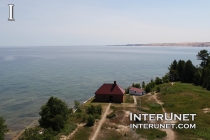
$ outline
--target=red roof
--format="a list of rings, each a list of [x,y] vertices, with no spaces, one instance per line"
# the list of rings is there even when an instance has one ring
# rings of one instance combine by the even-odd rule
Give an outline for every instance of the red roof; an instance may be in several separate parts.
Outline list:
[[[124,94],[125,92],[125,90],[117,84],[115,83],[113,84],[104,84],[94,93],[97,94]]]
[[[142,89],[136,88],[134,87],[132,87],[128,90],[130,90],[138,92],[146,92]]]

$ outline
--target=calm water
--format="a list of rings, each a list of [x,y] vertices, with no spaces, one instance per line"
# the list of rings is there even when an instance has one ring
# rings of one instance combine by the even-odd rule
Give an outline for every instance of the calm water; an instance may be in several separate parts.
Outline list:
[[[93,96],[95,91],[104,83],[112,83],[115,79],[119,85],[125,88],[135,82],[141,83],[143,81],[147,82],[158,76],[162,77],[168,70],[167,69],[170,63],[175,59],[181,59],[186,60],[191,59],[195,65],[200,63],[196,58],[197,52],[204,48],[210,51],[210,48],[186,47],[150,47],[128,46],[78,46],[62,47],[56,46],[58,47],[0,47],[0,116],[5,117],[12,132],[10,132],[10,136],[14,136],[18,132],[33,121],[39,117],[38,112],[40,111],[40,107],[47,101],[50,96],[54,96],[66,101],[70,108],[73,106],[73,101],[78,100],[82,102]]]

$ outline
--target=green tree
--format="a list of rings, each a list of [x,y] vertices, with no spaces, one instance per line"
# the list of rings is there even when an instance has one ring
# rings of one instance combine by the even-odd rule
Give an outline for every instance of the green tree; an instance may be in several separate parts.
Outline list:
[[[161,81],[163,80],[158,77],[156,77],[155,82],[156,86],[157,85],[164,83]]]
[[[205,88],[209,90],[210,78],[210,64],[208,67],[204,68],[202,72],[203,72],[202,75],[202,84],[203,88]]]
[[[185,65],[185,61],[183,60],[179,60],[178,65],[177,63],[177,68],[178,80],[182,81],[183,79],[183,74]]]
[[[151,85],[150,83],[148,84],[147,84],[145,88],[145,92],[147,93],[151,92],[151,88],[152,90]]]
[[[198,60],[202,60],[201,64],[199,65],[204,68],[208,65],[210,59],[209,56],[210,58],[208,51],[204,49],[205,50],[200,50],[202,51],[198,52],[197,56],[196,54]]]
[[[3,117],[0,117],[0,140],[4,140],[5,136],[5,132],[6,133],[10,130],[7,128],[7,124],[6,126],[5,121]]]
[[[194,76],[195,72],[195,66],[193,65],[191,60],[188,60],[185,64],[183,73],[183,77],[182,82],[193,83]]]
[[[177,68],[177,62],[175,59],[171,64],[168,69],[169,69],[169,75],[170,81],[177,81],[178,77]]]
[[[41,107],[41,110],[39,114],[40,114],[41,118],[39,119],[39,123],[41,127],[46,128],[50,128],[55,131],[58,131],[64,128],[65,123],[67,120],[70,113],[70,111],[67,106],[66,103],[61,100],[57,98],[51,97],[46,104]]]
[[[145,82],[143,80],[142,84],[142,88],[145,88]]]
[[[76,112],[82,112],[81,105],[79,101],[75,100],[74,103],[74,109],[76,109]]]
[[[80,102],[76,100],[75,99],[74,104],[75,109],[79,108],[80,106]]]
[[[132,87],[141,88],[141,87],[140,83],[134,83],[133,82]]]
[[[201,85],[202,81],[201,82],[202,70],[201,68],[197,68],[195,71],[194,75],[193,84],[197,86],[200,85]]]
[[[164,74],[166,75],[162,77],[163,84],[164,83],[168,83],[169,81],[169,74],[167,73],[168,74]]]
[[[154,83],[153,79],[151,79],[150,84],[151,88],[154,88],[155,86],[155,81]]]

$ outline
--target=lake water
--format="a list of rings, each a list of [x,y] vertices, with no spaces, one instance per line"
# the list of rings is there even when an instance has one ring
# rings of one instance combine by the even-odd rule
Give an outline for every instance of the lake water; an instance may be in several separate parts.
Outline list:
[[[196,58],[196,54],[202,49],[206,49],[210,52],[210,48],[192,47],[167,47],[121,46],[52,46],[47,47],[0,47],[0,116],[4,117],[11,131],[7,137],[11,137],[15,135],[28,125],[39,117],[38,112],[40,111],[40,107],[52,96],[57,97],[63,100],[72,108],[74,100],[78,100],[83,102],[93,96],[95,91],[104,83],[112,83],[115,79],[119,85],[125,88],[133,83],[142,83],[142,81],[148,82],[158,76],[161,77],[168,71],[168,67],[174,59],[181,59],[186,60],[191,59],[194,65],[201,63]]]

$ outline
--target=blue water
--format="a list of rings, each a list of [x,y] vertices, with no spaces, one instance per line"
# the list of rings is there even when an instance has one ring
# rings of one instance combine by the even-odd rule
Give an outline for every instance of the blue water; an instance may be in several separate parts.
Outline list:
[[[71,108],[73,105],[73,101],[78,99],[81,103],[93,96],[95,91],[104,83],[112,83],[115,79],[119,85],[125,88],[133,83],[145,81],[146,83],[157,76],[162,77],[167,72],[169,64],[175,59],[191,60],[196,65],[200,63],[196,58],[196,54],[202,49],[206,49],[210,51],[210,48],[190,47],[161,47],[127,46],[61,46],[54,47],[51,46],[47,47],[0,47],[0,116],[3,116],[13,133],[10,135],[15,135],[26,126],[39,117],[38,112],[40,111],[40,107],[46,102],[50,96],[54,96],[64,100]]]

